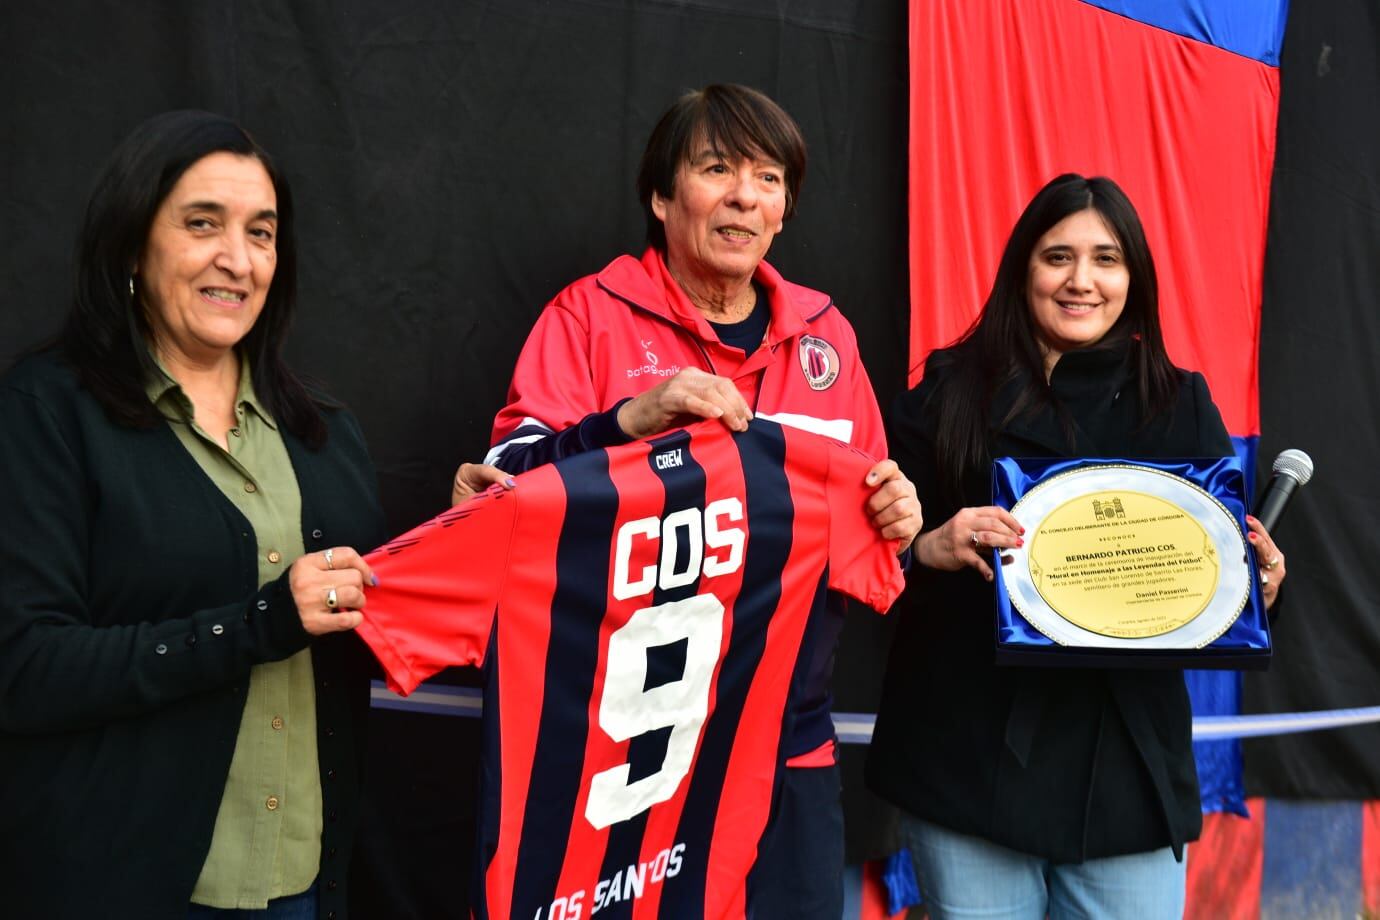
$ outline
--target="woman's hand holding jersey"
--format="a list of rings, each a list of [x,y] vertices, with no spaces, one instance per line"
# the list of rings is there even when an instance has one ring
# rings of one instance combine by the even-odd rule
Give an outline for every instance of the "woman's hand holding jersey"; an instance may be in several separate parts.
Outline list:
[[[466,462],[460,466],[453,479],[451,498],[451,506],[453,507],[481,493],[491,486],[500,484],[509,489],[514,488],[514,481],[506,472],[492,465],[471,463]]]
[[[289,571],[289,587],[304,629],[310,636],[355,629],[363,619],[360,611],[366,601],[363,589],[366,582],[374,583],[372,570],[355,549],[348,547],[333,547],[321,553],[311,553],[298,558]]]

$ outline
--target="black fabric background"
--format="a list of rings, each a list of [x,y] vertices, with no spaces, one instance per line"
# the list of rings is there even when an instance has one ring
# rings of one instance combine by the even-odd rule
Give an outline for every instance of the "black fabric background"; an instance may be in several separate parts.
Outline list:
[[[354,0],[167,0],[144,2],[0,3],[0,275],[0,362],[53,332],[66,306],[74,236],[95,172],[116,141],[141,120],[166,108],[201,107],[229,114],[250,129],[291,175],[300,216],[301,308],[289,355],[356,411],[370,440],[392,529],[399,531],[442,508],[456,463],[481,457],[517,351],[541,306],[564,284],[642,246],[642,218],[632,190],[638,155],[655,118],[679,92],[714,81],[743,81],[767,91],[800,121],[812,154],[799,212],[769,254],[788,279],[831,292],[853,324],[882,406],[904,385],[906,353],[906,3],[901,0],[702,0],[698,2]],[[1286,46],[1262,345],[1263,457],[1287,445],[1310,449],[1321,471],[1278,534],[1290,557],[1289,611],[1279,630],[1276,668],[1247,682],[1251,706],[1290,709],[1380,703],[1380,576],[1370,531],[1378,504],[1371,459],[1377,455],[1376,302],[1380,287],[1380,123],[1376,116],[1380,15],[1369,0],[1295,2]],[[479,726],[473,720],[375,712],[365,866],[356,893],[363,916],[462,916],[469,867]],[[1255,792],[1380,797],[1380,728],[1254,744],[1247,754]],[[889,624],[862,613],[851,619],[839,668],[839,709],[869,711],[874,707]],[[855,859],[885,850],[889,819],[851,791],[850,854]],[[844,775],[857,779],[863,749],[844,748]]]
[[[1271,461],[1282,448],[1306,449],[1316,463],[1316,478],[1298,494],[1275,535],[1287,555],[1289,572],[1282,615],[1274,630],[1274,660],[1269,672],[1246,676],[1243,709],[1250,712],[1301,711],[1380,705],[1380,487],[1376,464],[1380,456],[1380,302],[1380,7],[1371,0],[1294,1],[1283,50],[1281,105],[1267,252],[1260,365],[1262,428],[1258,482],[1265,482]],[[1367,726],[1249,741],[1244,746],[1247,794],[1311,798],[1380,799],[1380,723]]]

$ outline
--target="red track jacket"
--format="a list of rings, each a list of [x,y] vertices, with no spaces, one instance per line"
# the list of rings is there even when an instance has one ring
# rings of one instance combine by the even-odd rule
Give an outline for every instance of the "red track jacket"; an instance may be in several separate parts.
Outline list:
[[[756,416],[837,438],[878,459],[887,456],[884,430],[872,387],[859,357],[854,332],[827,295],[786,281],[764,261],[753,279],[765,292],[771,319],[761,347],[750,355],[720,342],[711,324],[698,312],[669,273],[660,252],[650,247],[640,259],[622,255],[599,273],[578,280],[559,293],[539,317],[517,361],[506,406],[496,416],[487,462],[516,473],[574,454],[628,441],[616,422],[617,406],[690,366],[734,380]],[[828,685],[842,616],[830,616],[812,628],[802,652],[808,663],[803,685],[791,700],[796,724],[785,750],[792,757],[821,750],[831,756],[832,728]],[[796,761],[794,765],[820,765],[819,754]],[[841,614],[842,602],[830,606]]]

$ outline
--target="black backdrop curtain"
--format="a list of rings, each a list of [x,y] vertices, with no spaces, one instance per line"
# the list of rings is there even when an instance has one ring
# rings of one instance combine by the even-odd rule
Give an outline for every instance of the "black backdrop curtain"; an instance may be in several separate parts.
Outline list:
[[[207,108],[238,119],[288,170],[300,216],[301,306],[289,358],[356,410],[370,442],[391,527],[397,532],[442,509],[456,464],[481,458],[517,352],[540,308],[565,284],[643,246],[643,220],[633,186],[640,151],[656,118],[679,93],[712,82],[743,82],[768,92],[801,122],[811,156],[799,211],[768,257],[789,279],[830,292],[858,330],[861,351],[883,403],[904,386],[906,326],[906,4],[900,0],[663,3],[397,0],[0,3],[0,34],[9,37],[0,64],[0,275],[8,292],[0,316],[0,362],[55,330],[69,291],[72,243],[95,172],[116,141],[141,120],[166,108]],[[353,896],[362,916],[436,918],[465,915],[480,734],[476,720],[376,711],[372,717],[366,821]],[[864,648],[861,693],[846,672],[841,697],[846,708],[869,710],[881,618],[869,614],[850,643]],[[456,670],[443,679],[472,684],[474,675]]]
[[[903,385],[905,246],[905,5],[901,2],[696,2],[387,2],[116,2],[0,4],[0,33],[11,37],[0,67],[4,127],[0,163],[6,212],[0,258],[11,304],[0,319],[4,355],[55,329],[69,286],[71,245],[94,174],[116,141],[143,118],[165,109],[200,107],[239,119],[288,170],[300,213],[302,313],[291,341],[292,359],[351,405],[366,425],[392,525],[401,529],[434,512],[458,460],[480,458],[518,350],[540,308],[561,286],[642,245],[643,223],[633,186],[640,151],[656,117],[679,93],[712,82],[744,82],[772,94],[802,124],[812,156],[798,214],[769,255],[789,279],[829,291],[858,329],[864,358],[884,399]]]
[[[1380,457],[1380,238],[1380,7],[1374,0],[1294,1],[1281,59],[1281,104],[1265,273],[1261,350],[1261,483],[1275,454],[1288,447],[1305,448],[1317,463],[1316,479],[1302,491],[1275,534],[1288,557],[1289,579],[1270,672],[1246,677],[1243,709],[1255,712],[1290,712],[1380,705],[1380,539],[1375,535],[1380,513],[1377,461]],[[1303,798],[1380,799],[1380,723],[1362,727],[1250,741],[1244,745],[1248,794]]]
[[[641,246],[642,222],[632,186],[639,151],[655,118],[681,91],[715,81],[747,82],[771,94],[800,121],[812,153],[800,211],[769,255],[788,278],[830,292],[857,329],[862,352],[883,405],[903,386],[906,362],[906,11],[904,0],[704,0],[700,2],[260,0],[42,3],[0,3],[0,234],[0,362],[55,331],[69,292],[72,243],[95,171],[116,141],[142,119],[168,108],[202,107],[236,117],[279,159],[292,179],[300,214],[301,309],[289,356],[357,411],[371,443],[391,524],[398,531],[441,509],[455,464],[481,457],[517,351],[541,305],[565,283]],[[1323,469],[1279,535],[1290,556],[1291,587],[1276,669],[1247,685],[1250,703],[1263,709],[1380,703],[1380,589],[1371,533],[1376,519],[1376,301],[1380,288],[1380,126],[1375,107],[1380,30],[1373,0],[1295,2],[1286,43],[1263,337],[1263,457],[1294,444],[1311,450]],[[463,916],[472,837],[478,734],[474,720],[375,712],[358,903],[362,916]],[[1300,795],[1380,796],[1380,737],[1373,728],[1254,745],[1247,755],[1255,790]],[[888,627],[883,619],[859,613],[845,638],[838,683],[840,709],[872,709]],[[850,852],[856,859],[884,848],[888,819],[863,797],[850,794]],[[1075,101],[1055,100],[1050,115],[1076,123]],[[862,749],[844,748],[844,773],[856,780]]]

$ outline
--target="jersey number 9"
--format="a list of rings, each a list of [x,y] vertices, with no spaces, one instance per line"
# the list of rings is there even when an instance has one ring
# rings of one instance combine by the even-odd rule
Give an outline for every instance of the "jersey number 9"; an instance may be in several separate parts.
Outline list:
[[[625,763],[598,773],[592,778],[584,816],[597,829],[629,819],[672,797],[689,771],[708,710],[710,688],[721,649],[724,607],[714,594],[703,594],[638,610],[610,636],[603,692],[597,717],[602,730],[617,743],[660,729],[671,728],[664,761],[656,772],[630,782],[631,765]],[[681,678],[645,690],[649,649],[683,640],[687,642],[684,670]]]

